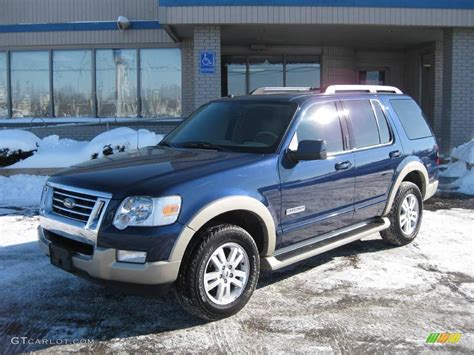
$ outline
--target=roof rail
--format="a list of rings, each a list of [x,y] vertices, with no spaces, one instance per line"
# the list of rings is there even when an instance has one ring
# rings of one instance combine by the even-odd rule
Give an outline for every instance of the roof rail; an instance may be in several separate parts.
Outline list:
[[[275,94],[296,93],[304,93],[319,92],[320,88],[308,87],[261,87],[254,90],[249,94],[254,95]]]
[[[378,93],[383,93],[404,94],[401,90],[397,88],[392,86],[370,85],[331,85],[325,90],[325,94],[348,93],[354,93],[361,92],[377,94]]]

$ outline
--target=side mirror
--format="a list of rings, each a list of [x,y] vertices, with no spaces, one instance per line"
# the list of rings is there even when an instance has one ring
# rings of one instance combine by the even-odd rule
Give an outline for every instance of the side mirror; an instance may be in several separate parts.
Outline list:
[[[291,161],[296,162],[303,160],[323,160],[327,158],[327,154],[326,141],[324,140],[304,140],[298,143],[298,150],[294,151],[288,149],[286,154]]]

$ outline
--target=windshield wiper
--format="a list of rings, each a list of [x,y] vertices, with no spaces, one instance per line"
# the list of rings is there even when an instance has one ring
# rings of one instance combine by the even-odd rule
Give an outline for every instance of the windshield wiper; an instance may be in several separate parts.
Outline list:
[[[221,151],[229,151],[229,149],[227,149],[220,145],[216,145],[208,142],[186,142],[178,145],[179,148],[192,148],[205,149]]]

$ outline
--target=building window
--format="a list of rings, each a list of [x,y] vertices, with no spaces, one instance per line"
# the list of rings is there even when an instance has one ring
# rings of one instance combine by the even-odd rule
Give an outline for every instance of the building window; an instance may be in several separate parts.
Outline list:
[[[385,85],[385,71],[371,70],[365,70],[363,71],[359,71],[359,83],[363,85]]]
[[[301,56],[302,57],[287,57],[285,66],[286,72],[286,86],[291,87],[320,87],[320,65],[318,61],[318,58]]]
[[[291,87],[320,87],[320,62],[319,57],[311,56],[251,56],[247,57],[243,56],[228,56],[223,58],[222,77],[222,95],[245,95],[260,87],[284,86]]]
[[[267,86],[274,87],[279,87],[284,86],[283,78],[284,68],[283,63],[281,57],[249,57],[249,92],[250,92],[258,88]]]
[[[88,50],[69,50],[65,51],[53,51],[53,67],[54,117],[89,117],[93,116],[92,91],[92,51]]]
[[[7,86],[8,88],[7,81],[7,57],[6,53],[0,53],[0,118],[4,118],[8,116],[8,97]]]
[[[234,95],[245,95],[247,92],[247,57],[231,57],[225,65],[226,76],[223,78],[227,80],[226,85],[228,92]]]
[[[96,80],[97,102],[97,113],[99,117],[136,117],[138,105],[137,80],[137,51],[133,49],[105,49],[96,51]]]
[[[34,117],[49,116],[50,104],[50,89],[49,80],[50,76],[49,69],[49,55],[48,51],[27,51],[23,52],[11,52],[11,82],[12,104],[12,113],[13,117]]]
[[[181,57],[179,49],[142,49],[140,52],[140,78],[141,86],[140,91],[141,97],[142,117],[148,117],[171,116],[179,116],[181,113]]]
[[[65,50],[0,52],[0,117],[9,117],[10,105],[11,100],[11,116],[15,118],[20,117],[145,117],[181,116],[181,52],[179,48],[166,48],[164,49],[100,49],[94,50]]]

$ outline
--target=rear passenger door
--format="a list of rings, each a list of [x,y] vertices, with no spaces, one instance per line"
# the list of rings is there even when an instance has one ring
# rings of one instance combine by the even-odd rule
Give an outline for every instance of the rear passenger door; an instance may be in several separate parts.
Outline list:
[[[355,179],[353,175],[354,165],[353,152],[347,152],[345,143],[347,135],[347,128],[341,117],[334,101],[321,103],[316,103],[303,110],[301,119],[293,135],[288,149],[297,150],[299,142],[306,140],[325,140],[327,144],[328,158],[323,160],[301,161],[295,164],[286,164],[283,155],[280,167],[281,190],[282,196],[281,227],[283,234],[278,241],[277,249],[348,225],[352,222]]]
[[[395,138],[394,132],[391,128],[383,108],[379,100],[375,99],[344,99],[342,102],[349,129],[350,145],[354,152],[355,166],[354,224],[381,214],[385,205],[391,185],[394,172],[402,158],[402,148],[400,144]]]

